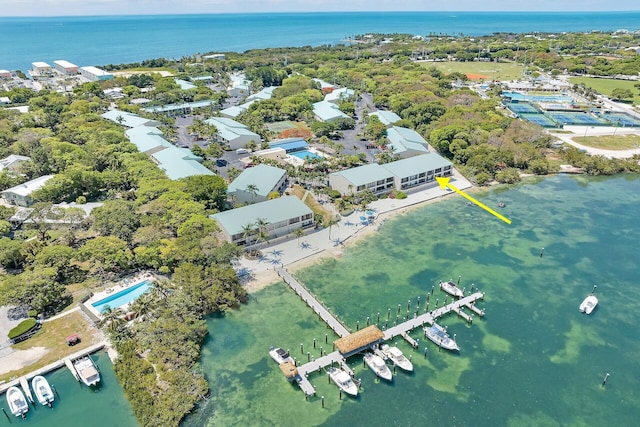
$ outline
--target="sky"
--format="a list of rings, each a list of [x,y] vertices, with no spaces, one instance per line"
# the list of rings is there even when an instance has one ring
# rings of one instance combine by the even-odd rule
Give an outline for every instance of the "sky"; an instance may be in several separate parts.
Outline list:
[[[124,0],[0,0],[0,17],[15,16],[64,16],[87,15],[120,15],[206,13],[290,12],[332,11],[628,11],[632,10],[640,11],[640,1],[636,0],[532,0],[526,1],[508,0],[349,0]]]

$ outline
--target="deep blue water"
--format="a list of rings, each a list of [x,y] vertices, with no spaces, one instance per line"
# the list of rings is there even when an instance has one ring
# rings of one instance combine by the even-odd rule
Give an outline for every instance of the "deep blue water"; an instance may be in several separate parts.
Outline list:
[[[335,44],[350,36],[372,33],[407,33],[420,35],[443,34],[487,35],[496,32],[569,32],[599,30],[640,29],[640,11],[634,12],[389,12],[234,14],[128,16],[78,17],[0,18],[0,28],[3,40],[0,44],[0,69],[15,69],[28,70],[34,61],[44,61],[52,64],[53,60],[64,59],[81,66],[126,63],[161,57],[176,58],[201,52],[239,52],[256,48]]]

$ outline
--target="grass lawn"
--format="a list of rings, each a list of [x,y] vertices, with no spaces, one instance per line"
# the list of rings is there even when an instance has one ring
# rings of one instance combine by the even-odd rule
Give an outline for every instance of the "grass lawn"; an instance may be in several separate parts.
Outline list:
[[[634,104],[640,104],[640,93],[634,85],[638,82],[633,81],[610,79],[601,78],[581,77],[573,77],[568,80],[573,84],[582,84],[604,95],[610,96],[613,89],[617,88],[630,89],[634,95],[633,100]]]
[[[425,67],[430,67],[434,66],[442,71],[446,74],[457,72],[474,76],[485,76],[478,79],[483,80],[516,80],[522,77],[523,68],[521,64],[511,63],[479,62],[458,62],[453,61],[449,62],[422,62]]]
[[[582,145],[595,148],[611,150],[625,150],[639,148],[640,146],[640,135],[604,135],[600,136],[574,137],[573,140]]]
[[[331,213],[322,206],[315,198],[312,193],[309,193],[304,201],[307,206],[316,214],[320,214],[325,219],[331,216]],[[298,185],[294,185],[293,190],[293,194],[302,200],[306,190]]]
[[[57,361],[67,356],[92,345],[100,342],[101,338],[98,330],[79,312],[77,311],[52,321],[44,323],[40,331],[30,339],[14,345],[13,348],[17,350],[26,350],[35,347],[44,347],[48,351],[46,355],[33,364],[18,370],[13,371],[0,375],[0,380],[9,380],[23,375]],[[80,343],[71,347],[66,344],[65,338],[73,334],[78,334],[81,339]]]

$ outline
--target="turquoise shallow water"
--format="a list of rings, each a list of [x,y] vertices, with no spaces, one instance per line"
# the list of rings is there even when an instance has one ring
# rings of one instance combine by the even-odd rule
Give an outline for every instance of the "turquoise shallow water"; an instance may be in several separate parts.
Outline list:
[[[37,404],[36,408],[32,406],[24,421],[11,415],[7,405],[5,395],[0,396],[0,405],[11,418],[11,424],[33,427],[47,426],[82,427],[90,426],[113,427],[136,426],[136,421],[130,406],[126,399],[113,371],[112,365],[106,353],[101,352],[91,356],[101,371],[101,385],[94,390],[78,383],[67,369],[60,369],[47,375],[46,378],[59,394],[52,410]],[[7,426],[10,422],[0,412],[0,425]]]
[[[305,360],[307,351],[318,357],[320,344],[330,348],[333,336],[324,344],[326,328],[284,284],[277,284],[255,294],[247,307],[209,320],[211,334],[205,345],[202,364],[212,388],[212,396],[183,424],[187,426],[216,425],[338,425],[575,426],[634,425],[640,411],[637,379],[640,374],[637,301],[640,257],[637,248],[640,232],[636,222],[640,208],[640,179],[628,176],[597,178],[559,176],[510,188],[502,187],[473,195],[491,207],[505,201],[507,207],[499,211],[514,222],[508,226],[477,207],[469,207],[457,196],[409,212],[385,224],[378,234],[346,250],[344,256],[301,271],[297,276],[351,328],[377,318],[378,311],[383,322],[390,307],[394,318],[399,303],[404,317],[409,300],[414,311],[420,295],[423,309],[427,294],[438,280],[461,277],[461,285],[468,288],[472,282],[486,293],[486,317],[468,326],[454,315],[441,319],[462,348],[459,354],[439,352],[436,346],[423,342],[415,353],[402,342],[398,345],[412,357],[416,370],[411,376],[398,372],[392,384],[378,383],[357,356],[348,361],[364,384],[358,399],[339,399],[338,391],[323,374],[309,376],[319,395],[306,402],[301,391],[286,381],[266,352],[272,344],[291,349],[292,355]],[[600,305],[591,317],[578,312],[578,306],[596,283]],[[606,386],[600,385],[606,373],[611,373]],[[325,395],[325,409],[321,406],[320,396]],[[433,298],[445,297],[436,289]],[[417,330],[411,336],[422,338]]]

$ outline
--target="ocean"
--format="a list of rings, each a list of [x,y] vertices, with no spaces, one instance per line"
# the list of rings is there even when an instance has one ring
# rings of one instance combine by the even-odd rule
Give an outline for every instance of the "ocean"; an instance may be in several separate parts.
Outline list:
[[[640,12],[393,12],[233,14],[130,16],[18,18],[0,17],[3,39],[0,45],[0,69],[30,70],[32,62],[43,61],[52,64],[53,60],[65,59],[80,66],[129,63],[161,57],[174,58],[208,52],[239,52],[257,48],[330,45],[340,43],[348,37],[370,33],[406,33],[419,35],[442,34],[486,35],[496,32],[511,32],[518,33],[535,32],[614,31],[618,29],[636,30],[640,28]]]
[[[532,180],[516,186],[501,186],[473,195],[489,206],[506,203],[501,212],[513,221],[509,226],[457,196],[410,211],[385,223],[380,232],[345,250],[344,256],[303,270],[295,275],[351,329],[370,321],[384,323],[389,309],[393,322],[400,304],[402,318],[410,301],[412,314],[419,296],[424,310],[427,294],[436,286],[430,304],[438,297],[441,305],[444,297],[436,282],[461,277],[461,286],[469,290],[472,283],[487,295],[479,305],[487,314],[468,325],[453,313],[440,320],[462,349],[458,354],[440,351],[417,330],[410,335],[421,340],[416,352],[399,338],[396,343],[414,361],[414,374],[397,371],[392,383],[379,382],[357,355],[347,361],[363,385],[358,398],[340,397],[336,386],[329,383],[325,373],[308,376],[318,393],[307,401],[296,385],[289,384],[267,353],[271,345],[290,349],[292,356],[305,363],[308,351],[317,358],[322,346],[330,351],[334,336],[287,286],[279,282],[253,295],[246,307],[209,319],[210,334],[204,347],[202,365],[211,385],[212,395],[184,422],[184,426],[427,426],[634,426],[640,414],[640,396],[636,381],[640,377],[637,300],[640,296],[640,255],[637,250],[640,233],[636,218],[640,207],[640,178],[626,175],[606,178],[560,176]],[[595,285],[600,304],[590,316],[580,313],[578,307]]]

